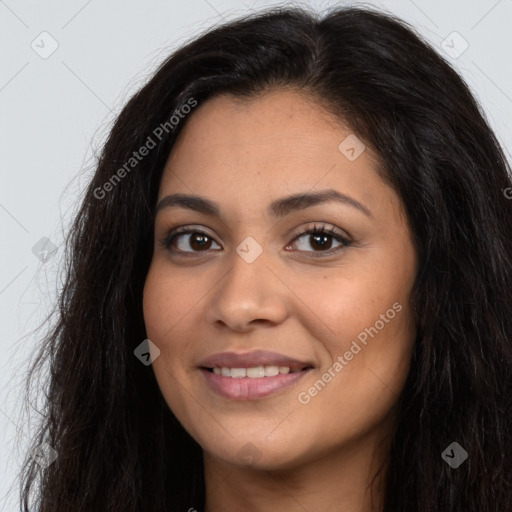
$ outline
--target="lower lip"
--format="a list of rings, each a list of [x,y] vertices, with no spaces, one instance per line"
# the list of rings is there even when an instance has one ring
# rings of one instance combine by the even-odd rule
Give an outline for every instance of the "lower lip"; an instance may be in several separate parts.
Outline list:
[[[227,398],[241,400],[248,400],[262,398],[278,392],[286,388],[300,380],[305,375],[309,373],[310,369],[292,373],[285,374],[281,374],[272,377],[252,378],[247,377],[239,378],[225,377],[201,368],[201,372],[204,376],[209,386],[216,392],[222,396]]]

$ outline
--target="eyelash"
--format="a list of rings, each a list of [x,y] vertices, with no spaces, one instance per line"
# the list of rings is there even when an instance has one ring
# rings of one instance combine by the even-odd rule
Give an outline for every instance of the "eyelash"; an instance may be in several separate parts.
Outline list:
[[[330,256],[343,250],[351,245],[354,242],[348,238],[341,235],[333,228],[328,228],[324,225],[317,227],[315,224],[313,228],[308,228],[298,233],[287,247],[305,235],[325,235],[330,236],[342,244],[336,248],[323,251],[298,251],[303,252],[313,253],[315,257],[323,257]],[[199,228],[193,229],[189,229],[186,227],[182,227],[174,230],[169,233],[162,239],[160,241],[161,246],[172,253],[177,254],[195,254],[208,251],[183,251],[172,249],[171,246],[177,237],[184,234],[198,234],[213,240],[213,238],[207,233]]]

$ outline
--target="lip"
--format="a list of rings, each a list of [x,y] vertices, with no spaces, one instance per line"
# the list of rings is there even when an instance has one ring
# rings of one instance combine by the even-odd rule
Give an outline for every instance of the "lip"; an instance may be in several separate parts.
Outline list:
[[[283,390],[294,384],[312,371],[314,366],[311,362],[301,361],[278,353],[260,350],[244,353],[227,352],[215,354],[201,361],[198,366],[208,386],[215,392],[223,397],[235,400],[249,400],[260,399]],[[294,373],[280,374],[272,377],[250,378],[233,378],[215,374],[207,369],[216,367],[247,368],[258,366],[286,366],[293,370],[302,370]]]
[[[302,371],[294,373],[282,374],[272,377],[252,378],[247,377],[243,378],[233,378],[215,374],[201,367],[201,372],[210,388],[215,392],[223,397],[235,400],[249,400],[260,399],[281,391],[295,383],[311,372],[313,369],[306,369]]]
[[[288,366],[292,371],[314,366],[312,362],[308,361],[301,361],[282,354],[263,350],[256,350],[246,353],[224,352],[215,354],[199,362],[198,366],[201,368],[227,367],[234,368],[246,368],[260,366]],[[264,377],[267,379],[273,378],[271,377]]]

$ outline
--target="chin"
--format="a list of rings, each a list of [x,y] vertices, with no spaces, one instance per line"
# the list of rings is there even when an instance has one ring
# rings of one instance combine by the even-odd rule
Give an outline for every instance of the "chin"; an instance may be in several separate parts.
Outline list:
[[[223,443],[212,443],[210,439],[205,443],[200,443],[205,451],[212,457],[220,459],[231,465],[260,471],[287,470],[296,467],[305,456],[304,449],[306,440],[287,435],[286,441],[265,438],[268,434],[262,434],[258,435],[248,435],[225,439]],[[297,452],[297,447],[301,447],[301,453]]]

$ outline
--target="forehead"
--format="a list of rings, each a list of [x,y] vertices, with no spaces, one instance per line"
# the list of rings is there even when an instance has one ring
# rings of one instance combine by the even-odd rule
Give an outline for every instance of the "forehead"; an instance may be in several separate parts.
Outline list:
[[[355,160],[350,160],[339,148],[348,137],[355,137],[350,128],[308,96],[294,90],[277,90],[248,99],[242,99],[227,95],[218,96],[200,105],[190,114],[165,166],[159,197],[175,192],[192,193],[238,201],[246,209],[265,210],[271,198],[319,189],[332,188],[352,195],[362,202],[374,204],[389,199],[388,195],[393,193],[377,173],[378,159],[368,146]]]
[[[192,112],[171,154],[170,162],[178,160],[181,152],[194,148],[194,155],[188,154],[186,158],[202,158],[206,152],[212,157],[235,159],[239,158],[256,157],[259,162],[266,157],[278,158],[281,162],[287,159],[292,162],[298,157],[313,160],[318,153],[328,153],[335,154],[343,134],[352,132],[342,122],[323,108],[310,97],[293,90],[274,90],[249,99],[244,99],[228,95],[222,95],[206,101]]]

